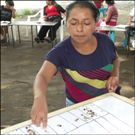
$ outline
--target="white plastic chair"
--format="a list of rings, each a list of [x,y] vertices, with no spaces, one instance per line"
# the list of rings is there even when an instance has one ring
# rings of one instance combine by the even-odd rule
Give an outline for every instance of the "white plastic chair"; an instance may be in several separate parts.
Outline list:
[[[14,38],[14,41],[18,40],[17,39],[17,37],[16,26],[12,26],[14,35],[13,34]],[[14,22],[15,20],[16,19],[12,18],[11,22]]]
[[[60,41],[63,41],[64,37],[64,25],[66,22],[66,18],[65,15],[61,21],[60,32]]]
[[[43,15],[44,17],[43,13],[43,9],[41,10],[39,10],[36,14],[32,15],[30,15],[27,17],[27,21],[31,21],[31,19],[36,17],[39,16],[38,21],[43,21]],[[28,36],[28,28],[26,26],[26,36]],[[39,33],[39,31],[41,27],[42,26],[37,26],[37,30]]]
[[[38,21],[41,21],[42,23],[44,15],[43,13],[43,9],[41,10],[39,10],[36,14],[32,15],[30,15],[27,17],[27,21],[31,21],[31,19],[36,17],[39,16]],[[64,27],[65,21],[65,17],[63,17],[62,21],[61,19],[61,24],[59,32],[60,34],[60,40],[61,42],[64,38]],[[39,33],[39,31],[41,27],[42,26],[37,26],[37,30]],[[26,28],[26,36],[28,36],[28,28]]]
[[[16,32],[16,26],[12,26],[12,30],[13,30],[13,38],[15,42],[17,40],[17,32]],[[6,34],[6,38],[8,43],[10,41],[11,37],[10,37],[9,32]],[[16,20],[13,18],[11,20],[12,23]],[[8,28],[9,29],[9,27]],[[8,30],[9,31],[9,30]]]

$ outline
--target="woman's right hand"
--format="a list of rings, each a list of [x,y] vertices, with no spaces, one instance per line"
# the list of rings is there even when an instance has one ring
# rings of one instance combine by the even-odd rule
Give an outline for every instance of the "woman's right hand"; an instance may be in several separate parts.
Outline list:
[[[34,99],[33,106],[32,105],[31,115],[32,123],[38,126],[41,126],[42,125],[43,127],[47,127],[47,122],[48,108],[46,100],[44,95],[42,96],[40,96]]]

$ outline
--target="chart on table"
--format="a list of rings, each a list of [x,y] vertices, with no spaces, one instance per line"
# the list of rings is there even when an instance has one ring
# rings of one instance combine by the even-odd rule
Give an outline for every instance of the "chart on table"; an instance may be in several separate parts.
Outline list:
[[[105,98],[88,104],[83,105],[65,112],[59,114],[48,118],[48,124],[47,128],[38,127],[33,124],[29,124],[24,126],[17,129],[12,130],[9,132],[4,134],[15,135],[19,135],[23,134],[30,135],[51,134],[134,134],[134,106],[112,96],[109,96]]]

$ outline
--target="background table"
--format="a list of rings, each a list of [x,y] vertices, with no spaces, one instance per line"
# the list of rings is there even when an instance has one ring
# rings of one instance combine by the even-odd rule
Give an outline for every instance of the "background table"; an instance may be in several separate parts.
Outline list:
[[[33,26],[53,26],[57,23],[56,22],[52,22],[46,21],[42,22],[34,21],[16,21],[10,24],[13,26],[17,26],[18,30],[19,43],[21,43],[20,29],[18,28],[21,26],[30,26],[31,28],[31,34],[32,48],[34,46],[33,37]],[[51,28],[51,33],[53,33],[53,31]],[[12,40],[14,40],[13,38]]]
[[[102,26],[96,27],[96,31],[97,30],[109,31],[110,33],[109,34],[111,35],[109,35],[113,42],[115,41],[115,31],[124,32],[126,32],[127,29],[125,29],[129,26],[125,25],[121,25],[111,26],[105,25],[107,26]]]

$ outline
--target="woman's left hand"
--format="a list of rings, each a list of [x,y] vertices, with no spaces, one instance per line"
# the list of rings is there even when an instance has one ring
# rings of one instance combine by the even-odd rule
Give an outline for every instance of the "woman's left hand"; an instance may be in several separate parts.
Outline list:
[[[117,76],[110,76],[108,80],[107,81],[106,86],[109,92],[115,92],[117,87],[118,87],[119,79],[119,77]]]
[[[12,6],[9,8],[13,11],[16,11],[14,7]]]
[[[48,19],[46,15],[44,18],[44,21],[47,21]]]

